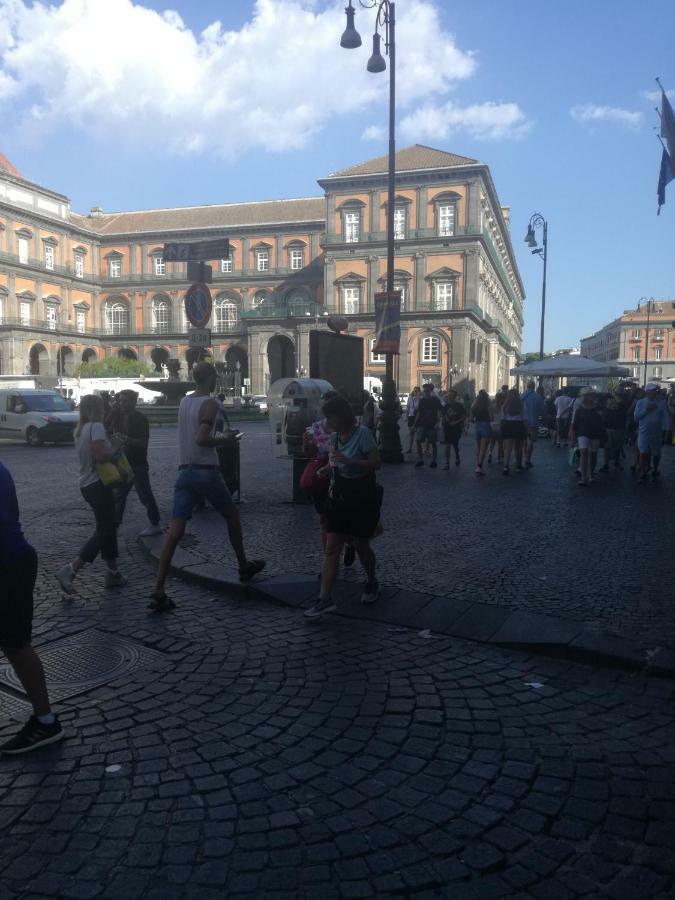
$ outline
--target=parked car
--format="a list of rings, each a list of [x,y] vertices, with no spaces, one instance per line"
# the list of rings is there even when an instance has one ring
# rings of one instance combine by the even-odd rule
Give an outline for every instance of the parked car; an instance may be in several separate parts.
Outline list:
[[[74,430],[80,415],[72,409],[72,403],[55,391],[32,389],[19,389],[17,390],[0,390],[0,438],[24,439],[30,446],[39,446],[45,442],[72,442]]]
[[[266,395],[254,395],[252,399],[255,406],[257,406],[262,414],[267,414],[268,410],[268,401]]]

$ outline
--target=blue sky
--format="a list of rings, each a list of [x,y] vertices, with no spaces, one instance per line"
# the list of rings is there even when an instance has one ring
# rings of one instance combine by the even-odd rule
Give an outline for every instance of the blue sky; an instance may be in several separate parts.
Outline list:
[[[66,0],[50,8],[0,0],[0,148],[28,178],[68,194],[78,212],[97,205],[110,210],[316,195],[316,178],[385,151],[386,77],[365,74],[373,11],[356,11],[365,47],[351,53],[338,48],[345,0],[247,0],[133,3],[129,0]],[[601,0],[535,5],[524,0],[476,0],[471,5],[435,0],[399,0],[399,147],[416,141],[480,159],[490,166],[502,203],[511,207],[513,240],[527,293],[524,351],[538,349],[542,263],[522,243],[530,215],[537,210],[549,220],[549,279],[547,297],[546,350],[570,346],[646,296],[675,298],[675,182],[660,217],[656,217],[656,184],[661,150],[656,140],[655,75],[675,90],[675,4],[670,0]]]

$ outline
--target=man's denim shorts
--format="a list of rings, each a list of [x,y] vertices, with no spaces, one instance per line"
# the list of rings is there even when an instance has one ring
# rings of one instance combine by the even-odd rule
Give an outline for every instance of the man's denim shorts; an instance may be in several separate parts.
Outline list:
[[[172,518],[189,519],[195,506],[201,501],[207,501],[220,513],[224,516],[233,508],[233,501],[219,469],[211,469],[192,467],[179,470],[175,485]]]

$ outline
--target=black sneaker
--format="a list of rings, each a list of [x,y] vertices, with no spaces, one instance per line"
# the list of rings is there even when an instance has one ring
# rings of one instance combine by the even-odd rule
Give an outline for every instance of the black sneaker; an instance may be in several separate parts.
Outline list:
[[[148,604],[148,609],[153,613],[161,613],[170,611],[176,608],[175,602],[168,597],[165,593],[162,594],[152,593],[150,602]]]
[[[343,562],[345,567],[348,568],[352,566],[354,562],[356,557],[356,553],[355,548],[353,544],[348,544],[345,548]]]
[[[265,560],[249,560],[245,567],[239,569],[239,581],[243,583],[250,581],[253,577],[264,569],[266,564]]]
[[[15,737],[0,746],[0,755],[18,755],[62,740],[65,735],[64,731],[57,718],[52,724],[46,725],[41,723],[37,717],[33,715]]]

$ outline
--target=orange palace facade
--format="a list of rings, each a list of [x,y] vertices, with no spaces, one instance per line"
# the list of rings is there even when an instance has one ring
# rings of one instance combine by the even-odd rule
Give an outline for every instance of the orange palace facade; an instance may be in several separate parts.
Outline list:
[[[68,197],[27,181],[11,163],[0,154],[0,375],[70,376],[80,363],[113,355],[139,359],[157,371],[169,357],[182,360],[181,377],[187,376],[188,336],[182,301],[188,288],[184,263],[165,262],[161,253],[164,242],[229,238],[230,258],[213,261],[212,353],[215,361],[238,370],[247,393],[265,393],[273,380],[309,372],[309,330],[324,327],[327,314],[346,315],[350,333],[364,337],[364,371],[369,376],[384,377],[384,358],[372,353],[375,293],[384,289],[386,272],[387,157],[379,157],[321,179],[322,197],[111,213],[95,208],[86,216],[71,211]],[[524,293],[509,235],[508,209],[501,207],[488,167],[475,160],[415,144],[396,153],[395,286],[402,291],[401,348],[395,373],[401,392],[425,381],[473,393],[482,387],[493,393],[507,381],[521,346]]]

